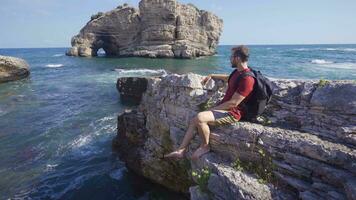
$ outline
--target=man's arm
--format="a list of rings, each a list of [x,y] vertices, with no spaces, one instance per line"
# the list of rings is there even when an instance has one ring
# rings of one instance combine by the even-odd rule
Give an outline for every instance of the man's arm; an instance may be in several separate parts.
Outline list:
[[[245,97],[236,92],[235,92],[230,100],[223,103],[217,106],[210,109],[208,110],[230,110],[230,109],[235,107],[239,105],[245,98]]]
[[[219,79],[225,81],[225,82],[228,81],[229,75],[225,74],[210,74],[209,76],[214,79]]]
[[[211,78],[215,79],[219,79],[225,81],[223,82],[227,82],[229,77],[229,75],[223,74],[211,74],[207,76],[203,79],[202,84],[206,84]]]
[[[253,91],[253,87],[255,82],[254,78],[249,76],[246,76],[240,81],[239,86],[234,93],[230,100],[227,101],[209,110],[231,110],[229,109],[237,106]]]

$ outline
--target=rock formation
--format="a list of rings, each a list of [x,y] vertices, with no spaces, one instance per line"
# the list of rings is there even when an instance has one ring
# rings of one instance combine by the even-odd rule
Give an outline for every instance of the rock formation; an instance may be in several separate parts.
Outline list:
[[[201,84],[202,76],[194,74],[177,75],[172,74],[163,77],[143,78],[135,83],[129,78],[120,78],[121,87],[126,87],[147,81],[147,88],[143,95],[139,106],[125,112],[118,117],[118,134],[113,143],[129,168],[146,177],[173,190],[187,193],[189,190],[192,199],[306,199],[356,199],[356,94],[356,83],[352,81],[332,81],[272,80],[275,87],[275,95],[265,114],[268,119],[262,124],[242,122],[229,126],[213,127],[211,138],[211,152],[203,156],[197,161],[184,160],[178,161],[167,160],[162,158],[164,154],[178,147],[187,128],[188,122],[196,113],[217,102],[223,95],[226,86],[220,80],[211,80],[205,85]],[[192,171],[197,171],[206,167],[211,173],[206,184],[206,191],[194,186],[193,179],[199,182],[196,177],[192,177]],[[188,152],[188,156],[198,147],[198,137],[196,137]]]
[[[143,93],[146,91],[147,87],[147,81],[146,79],[131,77],[130,79],[130,77],[126,79],[119,79],[116,86],[118,91],[119,91],[121,99],[125,102],[129,102],[133,104],[139,104],[141,101]]]
[[[214,55],[222,29],[222,20],[216,16],[204,10],[200,10],[191,4],[186,5],[180,4],[175,0],[142,0],[139,4],[139,10],[128,6],[126,4],[106,13],[99,13],[93,16],[89,22],[82,29],[79,34],[73,37],[71,42],[72,48],[68,50],[67,55],[88,57],[93,56],[97,56],[97,51],[102,48],[108,56],[132,56],[155,57],[165,57],[188,58],[203,56]]]
[[[0,83],[17,80],[27,77],[30,73],[29,70],[29,66],[25,60],[18,58],[6,56],[1,56],[0,54]]]

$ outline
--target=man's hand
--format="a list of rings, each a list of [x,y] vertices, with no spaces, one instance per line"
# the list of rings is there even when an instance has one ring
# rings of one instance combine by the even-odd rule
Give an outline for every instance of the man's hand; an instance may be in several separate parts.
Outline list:
[[[211,74],[207,76],[206,76],[201,83],[204,85],[211,79],[216,79],[221,80],[225,82],[227,82],[229,77],[229,75],[223,74]]]
[[[201,83],[203,84],[201,85],[205,85],[212,77],[213,76],[209,75],[207,76],[203,79]]]

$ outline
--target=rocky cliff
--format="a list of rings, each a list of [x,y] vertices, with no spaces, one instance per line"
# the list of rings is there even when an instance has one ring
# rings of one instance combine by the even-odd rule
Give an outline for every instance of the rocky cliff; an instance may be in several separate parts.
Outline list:
[[[215,54],[216,49],[222,29],[222,20],[213,14],[203,10],[200,10],[191,4],[186,5],[180,4],[175,0],[141,0],[139,4],[139,10],[128,6],[126,4],[106,13],[99,13],[93,16],[89,22],[81,29],[80,33],[72,38],[72,48],[68,50],[67,55],[88,57],[93,56],[97,56],[97,51],[102,48],[108,56],[133,56],[156,57],[165,57],[188,58],[211,55]]]
[[[18,80],[26,77],[30,74],[29,70],[29,66],[25,60],[18,58],[6,56],[1,56],[0,54],[0,83]]]
[[[275,87],[275,95],[266,112],[263,124],[240,122],[233,125],[212,128],[211,143],[212,151],[194,162],[187,159],[176,161],[162,159],[163,155],[178,147],[187,128],[188,122],[198,112],[213,104],[224,95],[225,85],[220,81],[212,80],[205,85],[201,84],[202,76],[194,74],[177,75],[173,74],[162,77],[146,78],[122,78],[118,80],[121,89],[139,82],[145,84],[146,91],[141,96],[137,94],[131,96],[142,98],[141,103],[134,109],[125,111],[118,118],[118,134],[113,143],[130,169],[168,188],[182,192],[190,192],[191,199],[331,199],[356,199],[356,94],[356,83],[352,81],[313,81],[291,80],[272,80]],[[188,153],[188,157],[198,144],[197,136]],[[195,183],[199,183],[199,188]]]

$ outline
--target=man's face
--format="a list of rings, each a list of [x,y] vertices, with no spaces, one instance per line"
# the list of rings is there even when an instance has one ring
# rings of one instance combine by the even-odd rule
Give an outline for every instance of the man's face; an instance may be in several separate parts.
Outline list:
[[[230,57],[231,66],[232,68],[236,68],[238,66],[239,58],[238,57],[233,54],[235,53],[232,53]]]

